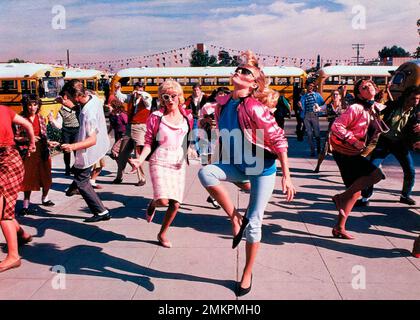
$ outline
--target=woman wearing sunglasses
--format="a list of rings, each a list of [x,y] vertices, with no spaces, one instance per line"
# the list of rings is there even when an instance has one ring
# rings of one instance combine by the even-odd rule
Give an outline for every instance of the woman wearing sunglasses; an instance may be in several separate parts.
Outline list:
[[[154,192],[153,199],[149,204],[146,213],[146,220],[150,223],[154,216],[157,207],[168,207],[159,233],[157,239],[162,246],[168,248],[172,247],[172,243],[167,239],[167,232],[178,211],[183,198],[185,183],[188,141],[186,142],[193,125],[193,119],[192,115],[187,113],[183,107],[184,99],[182,87],[175,80],[169,79],[160,85],[158,92],[158,96],[160,101],[161,109],[152,113],[149,117],[147,123],[147,128],[144,147],[140,155],[137,159],[129,159],[130,163],[135,171],[145,160],[149,160],[149,168]]]
[[[199,173],[199,177],[202,184],[213,198],[219,203],[231,219],[233,236],[232,248],[236,247],[241,241],[244,231],[246,235],[246,261],[242,278],[237,287],[237,295],[241,296],[250,292],[252,284],[252,270],[256,257],[261,239],[261,228],[264,211],[274,189],[276,174],[276,159],[280,160],[283,172],[282,185],[283,193],[287,193],[287,201],[291,201],[295,194],[295,189],[291,181],[288,163],[287,151],[288,145],[283,130],[277,124],[270,110],[275,107],[279,94],[268,88],[265,75],[259,67],[257,59],[251,51],[243,53],[244,61],[231,77],[234,88],[232,94],[217,98],[218,103],[215,109],[215,117],[219,132],[220,160],[202,168]],[[245,190],[250,190],[250,202],[243,217],[235,207],[225,187],[221,185],[222,181],[232,182]]]
[[[373,81],[360,79],[354,86],[355,103],[348,107],[344,113],[335,120],[331,127],[330,142],[332,149],[333,156],[339,168],[341,176],[346,187],[346,191],[334,196],[333,200],[339,213],[336,225],[331,232],[335,238],[354,239],[354,237],[347,232],[345,226],[347,219],[362,190],[377,183],[385,177],[381,170],[368,160],[363,154],[370,143],[378,138],[383,129],[379,126],[380,122],[378,115],[380,111],[384,109],[384,106],[374,101],[378,89]]]

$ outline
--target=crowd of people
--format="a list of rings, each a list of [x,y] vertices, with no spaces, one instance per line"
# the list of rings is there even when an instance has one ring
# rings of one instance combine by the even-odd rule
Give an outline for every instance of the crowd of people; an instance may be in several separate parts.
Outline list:
[[[349,96],[345,86],[333,91],[326,104],[313,82],[307,82],[307,91],[301,92],[295,88],[293,105],[277,92],[269,88],[267,79],[254,54],[249,50],[242,55],[242,61],[232,76],[233,92],[226,87],[220,87],[207,97],[199,85],[194,85],[192,95],[185,99],[182,86],[174,79],[167,79],[159,86],[157,107],[153,108],[152,97],[146,92],[143,83],[136,83],[131,94],[122,93],[120,84],[116,84],[114,93],[108,100],[110,112],[108,129],[104,113],[103,103],[96,94],[87,90],[79,80],[71,80],[64,85],[57,100],[63,105],[57,116],[48,115],[49,123],[62,131],[62,141],[49,141],[46,128],[47,122],[39,113],[42,106],[41,100],[33,94],[24,100],[22,115],[18,115],[6,107],[0,107],[0,223],[8,248],[7,256],[0,264],[0,272],[21,266],[18,245],[30,242],[32,238],[15,219],[15,207],[19,191],[24,193],[23,207],[19,215],[32,214],[30,203],[31,192],[42,190],[42,206],[55,206],[47,196],[52,184],[50,149],[57,148],[63,150],[66,176],[72,176],[73,181],[66,191],[67,197],[78,193],[82,196],[92,214],[85,222],[92,223],[111,219],[111,215],[94,189],[100,189],[96,179],[105,165],[104,158],[111,148],[112,158],[117,161],[118,171],[112,184],[121,184],[127,163],[138,176],[137,186],[144,186],[147,182],[143,164],[148,160],[153,196],[146,209],[146,219],[150,224],[159,208],[167,208],[157,238],[159,244],[167,249],[172,247],[169,229],[183,203],[187,169],[192,153],[203,163],[197,177],[208,193],[207,201],[216,209],[223,209],[230,219],[232,230],[232,248],[236,248],[245,236],[245,264],[236,294],[241,297],[251,291],[253,270],[262,237],[262,224],[265,210],[274,190],[278,159],[282,172],[281,187],[287,201],[293,201],[296,192],[290,173],[288,157],[288,144],[284,129],[284,119],[291,117],[291,110],[295,110],[297,140],[302,142],[305,130],[311,158],[318,154],[317,173],[326,154],[332,154],[347,190],[332,197],[338,213],[336,223],[332,230],[333,238],[355,239],[346,229],[346,221],[355,205],[366,205],[372,195],[374,185],[385,177],[380,165],[389,154],[394,154],[405,173],[400,202],[410,205],[416,204],[411,195],[414,186],[415,172],[411,151],[420,149],[420,91],[418,87],[408,88],[401,98],[383,105],[378,100],[379,90],[372,80],[359,80],[354,87],[354,96]],[[249,202],[243,215],[235,206],[225,186],[226,181],[249,193]],[[319,114],[326,111],[328,123],[326,139],[323,143],[320,131]],[[413,255],[420,258],[420,238],[415,241]],[[115,142],[112,147],[108,136],[113,130]],[[74,153],[74,165],[70,164]]]

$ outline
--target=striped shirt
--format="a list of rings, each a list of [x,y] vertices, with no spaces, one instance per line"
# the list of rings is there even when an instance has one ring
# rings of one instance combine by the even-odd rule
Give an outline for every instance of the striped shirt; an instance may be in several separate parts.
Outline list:
[[[314,105],[316,104],[316,100],[315,95],[314,93],[307,93],[305,96],[305,113],[314,112]]]
[[[79,122],[77,117],[76,110],[68,108],[64,106],[62,106],[59,112],[59,113],[63,120],[63,127],[71,128],[75,128],[79,127]]]

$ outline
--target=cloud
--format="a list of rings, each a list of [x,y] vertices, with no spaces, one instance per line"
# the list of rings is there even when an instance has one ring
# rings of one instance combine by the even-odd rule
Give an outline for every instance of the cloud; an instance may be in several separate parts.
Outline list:
[[[54,61],[65,56],[66,49],[70,49],[73,61],[81,62],[123,58],[160,52],[202,42],[240,50],[249,48],[257,52],[274,55],[313,58],[318,54],[330,58],[348,58],[353,56],[352,43],[364,43],[366,47],[362,54],[366,57],[375,57],[382,46],[399,45],[412,52],[419,45],[416,24],[419,5],[418,0],[390,1],[375,0],[365,1],[356,0],[312,1],[271,0],[255,1],[224,0],[122,1],[97,0],[88,2],[76,0],[64,0],[56,1],[42,0],[37,2],[19,1],[3,3],[0,13],[0,60],[19,57],[41,61]],[[51,9],[58,2],[66,8],[66,30],[55,30],[50,26],[53,15]],[[351,27],[355,15],[351,10],[362,1],[366,11],[366,29],[357,30]]]

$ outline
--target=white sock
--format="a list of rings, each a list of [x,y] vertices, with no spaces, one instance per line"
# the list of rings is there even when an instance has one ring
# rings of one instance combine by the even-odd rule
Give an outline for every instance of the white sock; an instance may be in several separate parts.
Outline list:
[[[90,183],[92,186],[96,186],[96,180],[94,180],[90,179]]]
[[[25,209],[29,208],[29,205],[30,201],[28,200],[23,200],[23,208],[27,208]]]
[[[102,216],[108,213],[110,211],[106,210],[104,212],[97,214],[100,216]]]
[[[46,202],[49,201],[48,196],[48,195],[44,197],[42,197],[42,202]]]

